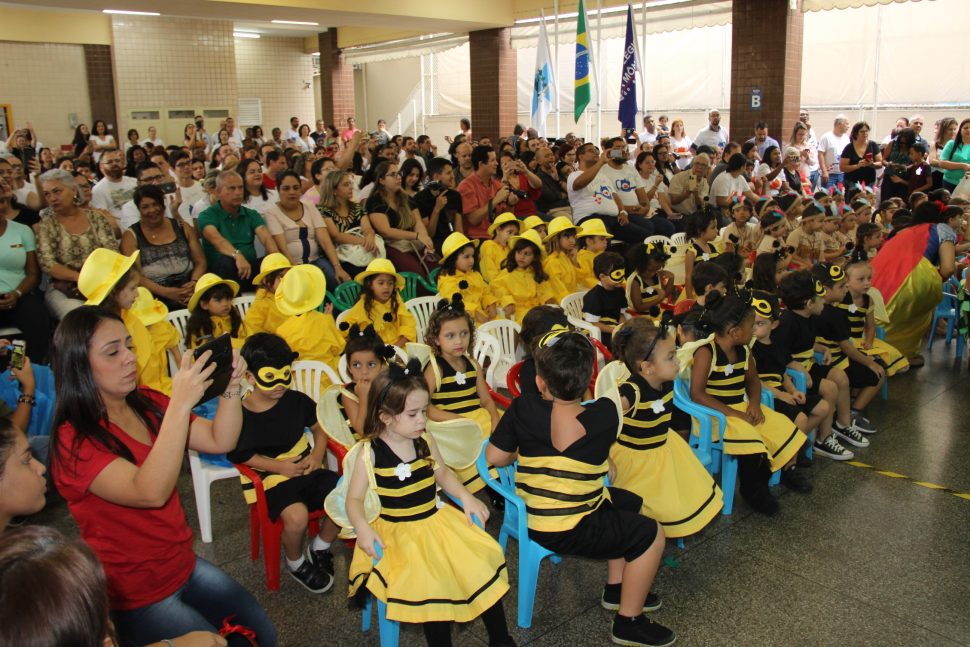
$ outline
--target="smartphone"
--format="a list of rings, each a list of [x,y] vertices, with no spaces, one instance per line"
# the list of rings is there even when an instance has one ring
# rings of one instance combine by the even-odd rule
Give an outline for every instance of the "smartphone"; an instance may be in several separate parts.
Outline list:
[[[10,367],[18,370],[24,368],[25,352],[26,343],[22,340],[14,340],[12,343],[12,348],[10,358]]]
[[[168,182],[157,185],[165,194],[174,194],[176,191],[176,182]]]
[[[36,151],[32,145],[29,145],[21,150],[21,160],[23,164],[25,176],[30,173],[29,164],[31,160],[33,160],[36,155]]]
[[[869,153],[866,153],[865,158],[866,160],[871,162],[873,159],[873,155],[870,151]]]
[[[225,392],[232,375],[232,350],[230,335],[226,333],[194,349],[193,356],[196,360],[207,351],[212,351],[212,354],[205,365],[216,363],[216,368],[209,378],[212,382],[199,402],[205,402]]]

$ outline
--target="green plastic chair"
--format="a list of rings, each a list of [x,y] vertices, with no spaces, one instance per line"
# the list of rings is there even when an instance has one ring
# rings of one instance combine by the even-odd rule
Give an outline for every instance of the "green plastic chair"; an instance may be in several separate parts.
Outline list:
[[[430,272],[427,280],[421,279],[425,286],[431,294],[438,294],[437,279],[438,275],[441,270],[441,266],[435,268]]]
[[[360,284],[354,281],[347,281],[335,287],[332,299],[335,307],[341,311],[349,310],[358,300],[362,287]]]
[[[418,274],[411,272],[400,272],[400,275],[405,279],[405,286],[402,292],[402,297],[405,302],[415,298],[418,294],[419,285],[423,284],[427,287],[427,284],[424,278]]]

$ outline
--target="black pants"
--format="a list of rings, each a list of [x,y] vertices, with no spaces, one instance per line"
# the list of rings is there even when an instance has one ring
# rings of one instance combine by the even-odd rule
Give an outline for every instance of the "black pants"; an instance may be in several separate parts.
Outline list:
[[[245,279],[240,278],[238,272],[234,258],[226,255],[220,255],[215,262],[210,264],[209,271],[224,279],[236,281],[240,286],[240,291],[249,291],[253,289],[252,278],[258,274],[262,259],[258,259],[254,262],[250,261],[251,267],[251,272],[249,278]]]
[[[26,353],[32,362],[38,364],[46,364],[51,337],[51,321],[41,293],[36,290],[23,295],[12,310],[0,310],[0,327],[15,327],[21,330],[21,334],[16,336],[26,342]]]

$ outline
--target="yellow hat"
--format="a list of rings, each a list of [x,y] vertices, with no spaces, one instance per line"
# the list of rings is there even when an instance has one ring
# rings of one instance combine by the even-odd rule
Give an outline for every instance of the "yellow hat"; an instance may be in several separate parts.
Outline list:
[[[538,233],[534,230],[529,230],[521,234],[513,236],[510,240],[510,245],[514,247],[517,241],[522,240],[528,241],[538,247],[541,252],[541,255],[544,256],[546,252]]]
[[[556,216],[549,224],[547,230],[547,235],[543,242],[548,242],[552,237],[569,230],[575,230],[578,234],[581,230],[581,228],[575,225],[569,217],[565,216]]]
[[[292,264],[288,258],[283,254],[278,252],[274,252],[264,257],[260,266],[260,272],[253,278],[252,282],[254,286],[260,286],[265,279],[267,275],[278,270],[291,268]]]
[[[543,219],[536,215],[530,215],[522,221],[521,227],[522,231],[525,231],[536,228],[538,226],[542,226],[547,223]]]
[[[608,232],[603,221],[597,217],[593,219],[585,220],[580,228],[577,238],[591,236],[601,236],[608,239],[613,238],[613,235]]]
[[[166,305],[155,298],[147,288],[139,286],[137,289],[138,294],[130,310],[146,327],[153,325],[165,319],[169,311]]]
[[[91,252],[80,270],[78,281],[78,289],[87,298],[86,305],[100,305],[118,282],[134,264],[140,255],[138,249],[130,256],[125,256],[117,252],[104,248],[97,248]]]
[[[442,263],[453,254],[468,245],[473,245],[473,242],[460,232],[453,232],[445,239],[442,245]]]
[[[285,315],[291,316],[300,315],[315,309],[323,302],[326,294],[326,281],[322,270],[313,264],[305,264],[294,267],[284,275],[275,294],[275,301],[278,310]]]
[[[238,283],[234,281],[222,278],[215,274],[209,273],[205,273],[197,280],[193,294],[188,303],[188,311],[194,311],[202,295],[208,290],[218,285],[228,285],[232,291],[233,297],[238,295],[240,288]]]
[[[505,212],[496,217],[488,227],[488,233],[490,236],[494,236],[495,230],[500,227],[508,223],[516,223],[521,232],[522,224],[514,214],[510,212]]]
[[[399,274],[391,261],[383,258],[378,258],[371,261],[365,270],[357,275],[354,280],[359,283],[363,284],[368,277],[380,274],[387,274],[395,277],[398,290],[403,289],[405,284],[404,278]]]

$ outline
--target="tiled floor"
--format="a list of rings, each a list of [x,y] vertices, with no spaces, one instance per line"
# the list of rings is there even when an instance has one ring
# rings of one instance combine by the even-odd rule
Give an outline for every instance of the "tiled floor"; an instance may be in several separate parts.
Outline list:
[[[970,500],[865,469],[818,458],[814,468],[815,492],[807,497],[779,491],[783,511],[771,520],[754,514],[739,500],[733,516],[717,518],[705,532],[689,539],[683,551],[670,544],[656,587],[665,605],[654,617],[678,632],[678,644],[693,646],[949,646],[970,645]],[[856,451],[859,462],[970,494],[970,416],[964,406],[970,394],[970,383],[965,366],[955,367],[951,350],[939,343],[925,367],[892,379],[889,402],[875,401],[868,412],[880,429],[870,448]],[[198,554],[218,564],[256,594],[280,629],[280,644],[287,647],[379,645],[375,627],[367,636],[359,632],[360,613],[348,607],[342,583],[324,596],[313,596],[284,575],[280,593],[266,591],[261,563],[248,560],[248,516],[237,482],[228,479],[212,485],[215,543],[197,543]],[[542,564],[532,628],[512,630],[518,644],[548,647],[608,644],[610,613],[599,607],[600,588],[605,579],[605,564],[566,558],[560,565]],[[45,511],[29,522],[53,524],[71,534],[77,534],[63,503]],[[487,645],[483,625],[476,623],[456,629],[455,645]],[[508,559],[513,587],[504,603],[511,624],[515,624],[517,559],[512,541]],[[197,526],[191,481],[187,473],[178,481],[183,502],[193,527]],[[401,646],[424,645],[423,634],[413,626],[403,628]],[[346,575],[350,552],[337,548],[336,568],[341,581]]]

